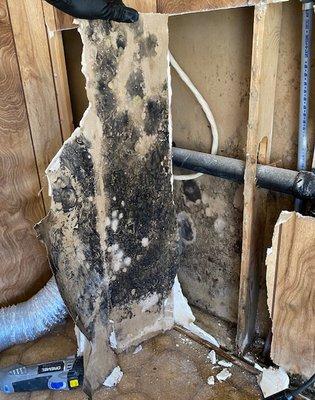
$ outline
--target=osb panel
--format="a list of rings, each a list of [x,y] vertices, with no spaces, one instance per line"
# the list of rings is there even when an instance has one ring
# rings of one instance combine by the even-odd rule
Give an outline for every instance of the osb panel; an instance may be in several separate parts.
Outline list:
[[[52,198],[51,210],[45,220],[39,225],[38,230],[48,249],[51,265],[63,297],[74,319],[91,344],[90,353],[86,354],[86,387],[93,390],[102,383],[117,361],[109,347],[109,337],[116,336],[118,352],[173,325],[172,302],[168,300],[176,273],[177,233],[172,193],[169,125],[168,64],[167,60],[168,44],[167,17],[156,15],[142,16],[138,23],[129,25],[97,21],[80,23],[80,30],[84,45],[83,58],[84,72],[87,79],[87,90],[90,106],[79,127],[56,156],[48,169]]]

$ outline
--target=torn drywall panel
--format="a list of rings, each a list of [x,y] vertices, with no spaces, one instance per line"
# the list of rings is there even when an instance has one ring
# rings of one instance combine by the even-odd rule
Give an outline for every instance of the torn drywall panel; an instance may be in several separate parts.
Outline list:
[[[315,357],[315,287],[314,283],[315,269],[315,218],[303,216],[294,212],[282,212],[275,227],[271,249],[269,249],[266,262],[267,266],[267,278],[268,304],[272,321],[272,327],[273,335],[271,349],[271,357],[274,362],[289,372],[302,375],[308,378],[314,373]]]
[[[102,384],[116,366],[116,359],[110,344],[119,352],[174,325],[172,289],[176,273],[177,233],[171,182],[171,135],[169,127],[169,95],[168,36],[167,17],[160,15],[142,15],[138,23],[129,25],[98,21],[80,21],[80,31],[84,45],[83,58],[83,68],[87,81],[86,85],[90,105],[84,116],[81,125],[64,145],[47,170],[52,200],[50,212],[37,229],[48,250],[51,265],[61,293],[76,323],[89,341],[85,349],[85,367],[86,387],[92,391]]]
[[[286,372],[282,368],[276,369],[278,368],[269,367],[268,369],[264,368],[262,373],[257,379],[258,382],[265,398],[271,396],[288,388],[289,386],[289,378]]]

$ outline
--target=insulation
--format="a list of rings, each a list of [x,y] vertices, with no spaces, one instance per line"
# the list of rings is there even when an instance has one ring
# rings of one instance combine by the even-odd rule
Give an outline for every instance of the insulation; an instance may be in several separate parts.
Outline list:
[[[37,227],[38,234],[47,247],[51,266],[63,298],[78,327],[88,340],[85,350],[85,389],[90,393],[103,383],[117,365],[115,352],[119,352],[173,326],[173,302],[171,293],[177,269],[177,232],[172,190],[171,153],[171,133],[169,127],[169,103],[168,28],[166,15],[142,15],[138,23],[129,25],[98,21],[80,21],[80,31],[84,45],[82,65],[85,76],[89,105],[80,126],[66,142],[47,169],[51,195],[51,208],[49,214]]]

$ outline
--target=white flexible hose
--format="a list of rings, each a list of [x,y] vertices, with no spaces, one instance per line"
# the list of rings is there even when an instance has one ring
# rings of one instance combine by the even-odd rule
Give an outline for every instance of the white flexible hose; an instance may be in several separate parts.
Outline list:
[[[175,69],[182,81],[187,85],[190,90],[194,95],[201,106],[204,112],[206,117],[210,124],[211,128],[212,139],[211,154],[216,154],[218,150],[218,144],[219,138],[217,126],[212,112],[208,104],[204,98],[200,93],[196,87],[192,82],[188,76],[179,65],[171,53],[169,51],[169,57],[171,66]],[[172,179],[180,181],[189,180],[198,178],[204,174],[202,173],[194,173],[196,174],[182,175],[174,175]]]
[[[66,307],[60,294],[56,283],[55,278],[51,278],[47,285],[28,301],[21,303],[17,305],[0,309],[0,351],[4,350],[14,345],[31,341],[36,339],[51,331],[56,326],[65,321],[68,314]]]

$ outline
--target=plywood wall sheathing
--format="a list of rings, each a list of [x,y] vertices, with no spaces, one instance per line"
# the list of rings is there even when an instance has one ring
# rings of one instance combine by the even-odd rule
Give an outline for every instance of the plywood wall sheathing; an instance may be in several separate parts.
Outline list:
[[[37,166],[46,208],[49,208],[50,201],[47,194],[47,181],[45,175],[45,169],[62,144],[62,136],[54,81],[43,11],[41,0],[8,0],[8,5],[17,54],[22,83],[25,97],[27,110],[34,147]]]
[[[271,358],[275,363],[291,373],[303,375],[308,378],[314,373],[315,357],[315,229],[315,219],[311,217],[305,217],[293,212],[282,212],[276,225],[271,248],[268,253],[267,260],[267,272],[268,304],[272,321],[272,328],[273,334],[271,352]]]
[[[44,215],[44,210],[42,197],[39,193],[40,187],[32,143],[30,128],[18,63],[6,0],[0,0],[0,166],[0,270],[0,306],[5,306],[23,301],[29,298],[46,283],[50,275],[45,251],[38,241],[33,228],[33,224]]]
[[[53,75],[56,91],[60,122],[63,140],[66,140],[70,136],[74,129],[71,103],[65,58],[62,35],[62,32],[57,27],[56,13],[54,12],[54,8],[45,1],[43,1],[44,16],[46,24],[48,44],[49,45],[51,61],[53,71]]]
[[[254,335],[257,310],[260,274],[263,257],[263,236],[265,219],[266,193],[256,188],[256,172],[257,162],[268,163],[270,159],[270,151],[272,139],[275,95],[282,13],[282,4],[263,4],[255,7],[251,72],[252,70],[249,107],[249,116],[247,136],[244,196],[243,235],[239,301],[238,334],[238,347],[242,352],[250,342]]]

